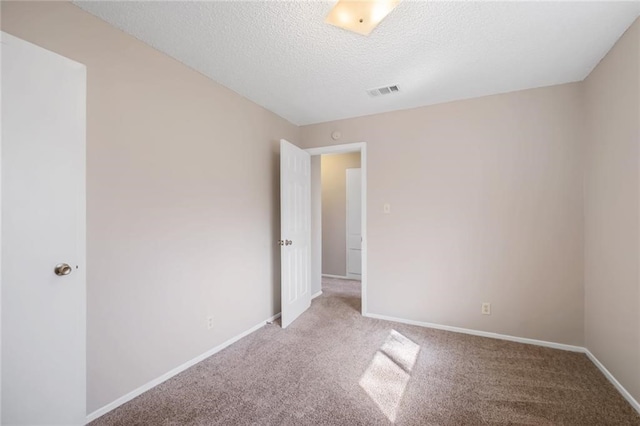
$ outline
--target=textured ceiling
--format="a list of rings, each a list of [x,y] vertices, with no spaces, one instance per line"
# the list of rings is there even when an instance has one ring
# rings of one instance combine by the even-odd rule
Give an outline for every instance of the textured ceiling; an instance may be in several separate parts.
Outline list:
[[[140,2],[78,1],[76,5],[208,76],[214,80],[298,125],[314,123],[580,80],[584,79],[640,13],[640,2],[424,2],[404,0],[367,38],[323,23],[334,2],[298,1]],[[365,89],[399,84],[400,93],[372,98]]]

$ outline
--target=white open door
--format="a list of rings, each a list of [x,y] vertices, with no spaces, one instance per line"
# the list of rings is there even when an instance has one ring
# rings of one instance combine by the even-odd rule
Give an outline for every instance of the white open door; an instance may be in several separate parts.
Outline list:
[[[86,284],[85,261],[85,174],[86,70],[85,66],[2,32],[1,37],[2,71],[2,158],[1,162],[2,184],[2,258],[2,346],[2,425],[80,425],[86,423]]]
[[[281,150],[280,154],[281,166],[281,239],[279,243],[281,247],[281,316],[283,329],[289,325],[310,306],[311,300],[310,242],[311,238],[310,181],[310,155],[304,151],[285,140],[281,140]]]

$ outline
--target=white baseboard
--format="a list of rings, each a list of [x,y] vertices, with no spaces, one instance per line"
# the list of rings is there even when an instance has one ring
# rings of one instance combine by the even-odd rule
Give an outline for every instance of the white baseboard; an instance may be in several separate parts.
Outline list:
[[[314,299],[322,295],[323,293],[321,289],[320,291],[319,291],[311,296],[311,299]]]
[[[322,277],[333,278],[344,279],[348,279],[347,276],[336,275],[328,274],[322,274]]]
[[[247,330],[235,336],[219,345],[196,357],[173,369],[159,377],[141,386],[97,410],[87,415],[86,420],[86,424],[96,419],[120,406],[147,391],[198,363],[224,349],[244,337],[252,333],[262,327],[268,322],[272,322],[282,315],[279,313],[261,322]]]
[[[568,351],[584,353],[596,366],[638,413],[640,413],[640,404],[587,348],[583,347],[552,342],[506,335],[495,333],[438,324],[404,319],[382,315],[368,313],[362,315],[367,317],[412,325],[478,336],[529,344]]]
[[[390,321],[436,329],[472,335],[510,341],[547,347],[575,352],[586,352],[584,347],[576,346],[527,338],[519,337],[490,332],[481,331],[457,327],[425,322],[410,320],[375,314],[367,313],[365,316],[372,318]]]
[[[592,361],[614,386],[619,392],[630,404],[639,414],[640,412],[640,403],[634,399],[634,398],[606,368],[588,349],[584,348],[584,352],[591,361]]]

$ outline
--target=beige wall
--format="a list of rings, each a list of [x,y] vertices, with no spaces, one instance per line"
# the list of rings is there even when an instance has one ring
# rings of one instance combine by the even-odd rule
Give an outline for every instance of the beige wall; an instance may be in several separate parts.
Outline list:
[[[278,140],[282,137],[297,142],[299,130],[290,123],[68,3],[2,3],[2,30],[87,65],[88,74],[87,205],[88,233],[88,407],[89,413],[264,320],[280,310],[279,275],[279,253],[274,242],[279,238]],[[207,330],[206,317],[213,314],[216,322],[214,330]]]
[[[587,143],[585,194],[585,334],[586,345],[591,351],[638,401],[640,401],[640,202],[640,24],[638,19],[584,82],[587,110]]]
[[[403,318],[577,345],[583,344],[583,180],[581,131],[583,122],[582,93],[580,83],[557,86],[302,127],[301,140],[306,148],[335,144],[330,135],[335,129],[343,134],[340,143],[365,141],[368,145],[368,312]],[[480,312],[482,302],[492,302],[492,316],[483,316]],[[391,214],[383,214],[383,203],[391,203]]]
[[[322,155],[321,172],[322,198],[322,273],[331,275],[346,276],[346,168],[360,168],[360,152]]]

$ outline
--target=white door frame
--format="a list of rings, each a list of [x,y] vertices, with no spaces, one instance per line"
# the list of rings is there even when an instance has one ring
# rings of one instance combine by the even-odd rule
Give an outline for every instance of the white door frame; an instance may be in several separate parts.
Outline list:
[[[368,276],[367,267],[367,178],[367,150],[366,142],[353,143],[305,149],[311,156],[330,154],[337,154],[355,152],[359,152],[361,156],[361,192],[362,208],[361,212],[362,240],[362,267],[361,286],[362,296],[361,315],[367,316],[367,280]]]

